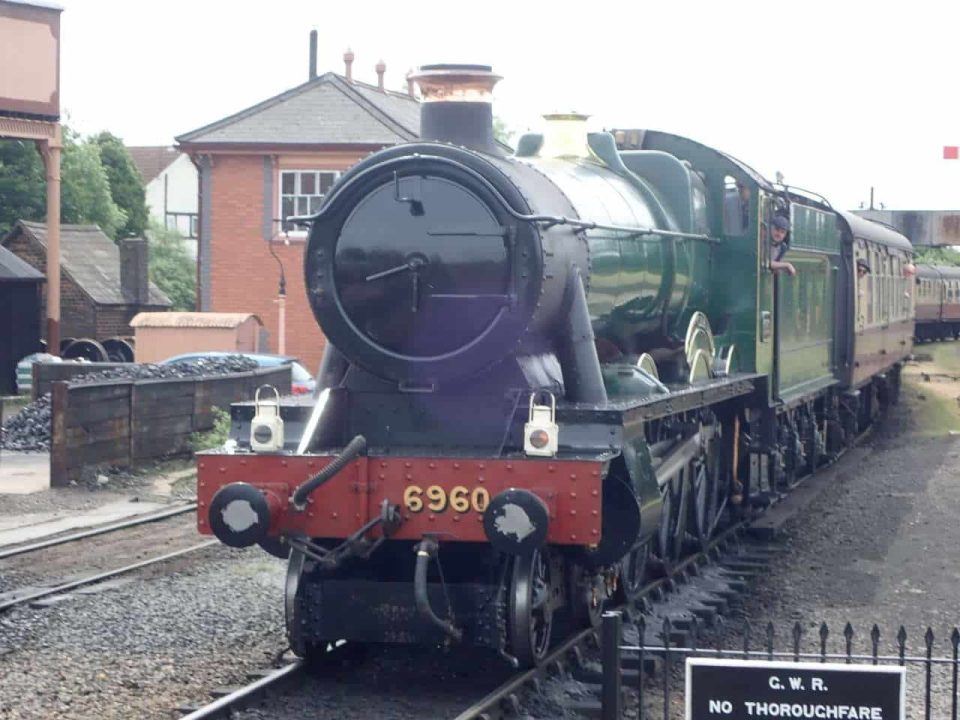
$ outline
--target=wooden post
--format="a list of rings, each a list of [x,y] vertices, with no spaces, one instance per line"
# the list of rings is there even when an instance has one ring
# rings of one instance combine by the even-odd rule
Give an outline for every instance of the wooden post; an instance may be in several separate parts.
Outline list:
[[[47,287],[47,334],[47,352],[56,356],[60,356],[60,310],[61,300],[60,285],[61,273],[60,250],[61,178],[60,170],[62,141],[60,124],[54,127],[53,137],[38,142],[37,146],[45,161],[47,186],[46,220],[47,232],[46,271]]]
[[[68,382],[58,381],[51,384],[51,436],[50,459],[50,487],[61,487],[68,486],[70,481],[68,474],[68,451],[66,433],[66,420],[69,399]]]

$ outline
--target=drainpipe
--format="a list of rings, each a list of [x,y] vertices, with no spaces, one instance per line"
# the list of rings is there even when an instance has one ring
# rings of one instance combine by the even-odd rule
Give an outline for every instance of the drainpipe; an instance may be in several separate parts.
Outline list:
[[[269,252],[277,262],[280,268],[280,275],[277,300],[278,310],[278,355],[285,355],[285,315],[286,285],[284,269],[282,262],[275,252],[273,246],[273,242],[269,241]]]

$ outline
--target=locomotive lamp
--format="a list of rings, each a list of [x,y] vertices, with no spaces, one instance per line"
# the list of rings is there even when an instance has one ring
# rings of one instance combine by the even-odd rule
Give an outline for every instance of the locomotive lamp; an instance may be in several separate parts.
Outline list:
[[[537,392],[530,395],[528,421],[525,425],[524,434],[524,450],[527,455],[549,457],[556,455],[558,447],[558,440],[559,428],[555,421],[555,399],[552,393],[546,393],[550,399],[550,405],[542,405],[536,404]]]
[[[251,423],[250,445],[252,450],[256,452],[277,452],[283,449],[284,443],[283,421],[280,415],[280,408],[279,393],[276,388],[270,385],[263,385],[257,389],[255,397],[255,415]],[[261,400],[261,391],[265,389],[273,391],[275,397],[271,400]]]

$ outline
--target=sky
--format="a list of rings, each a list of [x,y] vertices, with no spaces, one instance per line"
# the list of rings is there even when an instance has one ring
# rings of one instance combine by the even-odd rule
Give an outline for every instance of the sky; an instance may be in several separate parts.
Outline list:
[[[248,4],[215,0],[57,0],[62,7],[61,104],[67,123],[84,134],[108,129],[131,145],[172,144],[174,137],[222,118],[306,81],[310,29],[319,32],[318,69],[343,73],[343,51],[355,51],[354,77],[376,83],[375,63],[385,60],[387,87],[405,91],[405,72],[425,63],[460,62],[489,64],[504,78],[496,89],[494,112],[515,132],[540,129],[543,113],[567,109],[589,114],[592,129],[632,126],[682,134],[732,154],[771,179],[780,171],[788,184],[820,192],[837,207],[856,208],[869,200],[870,188],[888,209],[960,209],[960,160],[943,160],[943,145],[960,145],[960,92],[957,32],[960,27],[960,3],[951,0],[892,2],[849,0],[782,2],[664,0],[597,3],[409,0],[405,2],[276,0]]]

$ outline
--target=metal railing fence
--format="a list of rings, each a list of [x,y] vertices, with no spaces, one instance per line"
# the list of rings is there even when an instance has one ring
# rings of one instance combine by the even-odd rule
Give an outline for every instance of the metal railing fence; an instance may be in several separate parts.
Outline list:
[[[856,650],[860,637],[850,622],[846,623],[839,637],[833,636],[827,624],[821,622],[811,645],[810,634],[798,620],[787,633],[789,643],[782,645],[772,622],[765,625],[758,639],[749,623],[743,623],[735,633],[733,627],[713,628],[707,639],[704,626],[694,617],[685,625],[686,644],[672,644],[671,639],[677,629],[668,617],[659,626],[661,644],[645,644],[648,626],[645,616],[640,616],[637,621],[639,644],[624,644],[622,640],[623,620],[620,612],[604,613],[601,627],[602,673],[601,716],[603,720],[619,720],[627,716],[645,720],[661,716],[663,720],[684,716],[675,700],[683,697],[683,691],[675,687],[679,680],[675,673],[688,657],[751,660],[879,665],[895,665],[907,667],[906,717],[927,720],[945,718],[957,720],[959,707],[958,686],[960,631],[955,626],[944,641],[941,635],[940,647],[947,646],[948,655],[934,655],[938,640],[930,626],[922,635],[922,647],[918,652],[909,650],[907,629],[901,625],[893,639],[894,654],[881,654],[881,641],[885,638],[875,623],[867,635],[866,653]],[[631,689],[635,690],[636,710],[625,714],[624,689]],[[636,667],[636,681],[624,682],[624,666]],[[830,650],[831,640],[842,645],[840,651]],[[741,636],[735,647],[730,646],[729,637]],[[651,711],[650,705],[658,706],[661,712]]]

